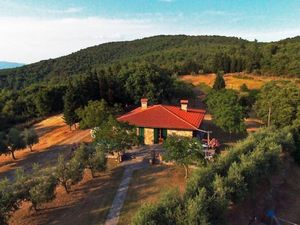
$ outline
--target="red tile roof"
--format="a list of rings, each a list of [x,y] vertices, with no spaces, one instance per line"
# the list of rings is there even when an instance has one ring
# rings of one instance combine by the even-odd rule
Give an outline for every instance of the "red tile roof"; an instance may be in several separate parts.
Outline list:
[[[204,118],[206,112],[205,110],[188,108],[187,112],[183,110],[180,107],[164,105],[154,105],[152,106],[148,106],[146,110],[139,107],[132,111],[118,118],[118,120],[123,122],[127,122],[132,125],[140,127],[159,128],[175,129],[184,130],[197,130],[200,126]]]

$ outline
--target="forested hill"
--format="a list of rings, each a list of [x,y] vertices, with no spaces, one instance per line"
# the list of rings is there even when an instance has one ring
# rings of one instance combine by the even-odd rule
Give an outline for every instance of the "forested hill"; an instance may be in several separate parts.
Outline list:
[[[38,82],[54,84],[65,82],[68,77],[87,73],[94,70],[99,71],[104,68],[111,67],[112,72],[120,70],[123,67],[129,67],[143,62],[152,63],[177,74],[214,72],[220,70],[227,72],[234,72],[247,71],[265,74],[280,75],[300,76],[300,37],[286,39],[281,41],[268,43],[252,42],[233,37],[211,36],[199,36],[170,35],[166,36],[158,36],[131,41],[108,43],[84,49],[66,56],[55,59],[46,60],[36,63],[13,69],[0,70],[0,88],[9,88],[18,89]]]

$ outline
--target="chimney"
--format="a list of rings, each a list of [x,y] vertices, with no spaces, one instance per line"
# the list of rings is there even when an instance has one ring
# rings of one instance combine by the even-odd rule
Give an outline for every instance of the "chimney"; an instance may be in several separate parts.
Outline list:
[[[143,98],[142,100],[141,98],[141,108],[143,109],[147,109],[148,105],[148,99],[147,98]]]
[[[181,110],[186,111],[187,111],[188,101],[189,100],[182,100],[180,101],[181,105]]]

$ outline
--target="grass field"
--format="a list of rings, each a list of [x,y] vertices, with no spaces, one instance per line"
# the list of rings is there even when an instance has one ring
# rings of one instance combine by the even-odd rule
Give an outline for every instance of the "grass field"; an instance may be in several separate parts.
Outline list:
[[[136,171],[133,175],[125,201],[120,217],[118,225],[125,225],[130,224],[132,218],[140,207],[145,203],[153,203],[158,200],[163,191],[169,190],[171,188],[177,188],[182,193],[184,192],[186,180],[184,178],[185,175],[183,167],[173,166],[154,165],[142,170]]]
[[[239,90],[240,86],[244,84],[246,84],[249,89],[257,89],[261,88],[264,84],[270,81],[274,81],[279,83],[283,83],[291,81],[292,82],[296,84],[300,87],[300,79],[296,78],[270,77],[272,76],[259,76],[251,74],[239,73],[232,73],[230,74],[225,74],[224,76],[225,82],[227,87],[232,89]],[[180,79],[189,83],[191,83],[195,86],[197,86],[203,83],[211,87],[212,87],[216,76],[215,74],[205,74],[203,75],[185,75],[180,77]]]
[[[91,141],[90,132],[89,130],[70,130],[68,126],[63,121],[62,115],[57,115],[48,118],[38,123],[33,126],[37,132],[40,139],[38,144],[34,145],[32,153],[29,149],[22,150],[15,153],[17,160],[12,159],[11,155],[0,155],[0,178],[7,177],[12,177],[13,174],[16,168],[22,167],[26,170],[30,169],[33,163],[38,163],[43,166],[50,165],[56,162],[57,156],[61,153],[65,153],[69,151],[72,145],[78,143],[83,142],[87,142]]]

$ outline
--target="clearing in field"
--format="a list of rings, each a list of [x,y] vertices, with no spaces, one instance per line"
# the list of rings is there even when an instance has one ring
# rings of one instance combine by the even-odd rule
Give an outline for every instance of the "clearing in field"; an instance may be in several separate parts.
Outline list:
[[[227,88],[238,90],[240,89],[241,85],[246,84],[249,89],[259,89],[266,83],[270,81],[274,81],[280,83],[290,82],[290,81],[295,83],[296,85],[300,87],[300,80],[297,78],[290,78],[266,76],[260,76],[251,74],[241,73],[228,73],[230,74],[225,74],[224,77]],[[202,83],[207,85],[211,87],[213,86],[216,75],[214,74],[202,74],[200,75],[185,75],[180,77],[180,79],[189,83],[191,83],[195,86],[197,86],[201,84]]]

